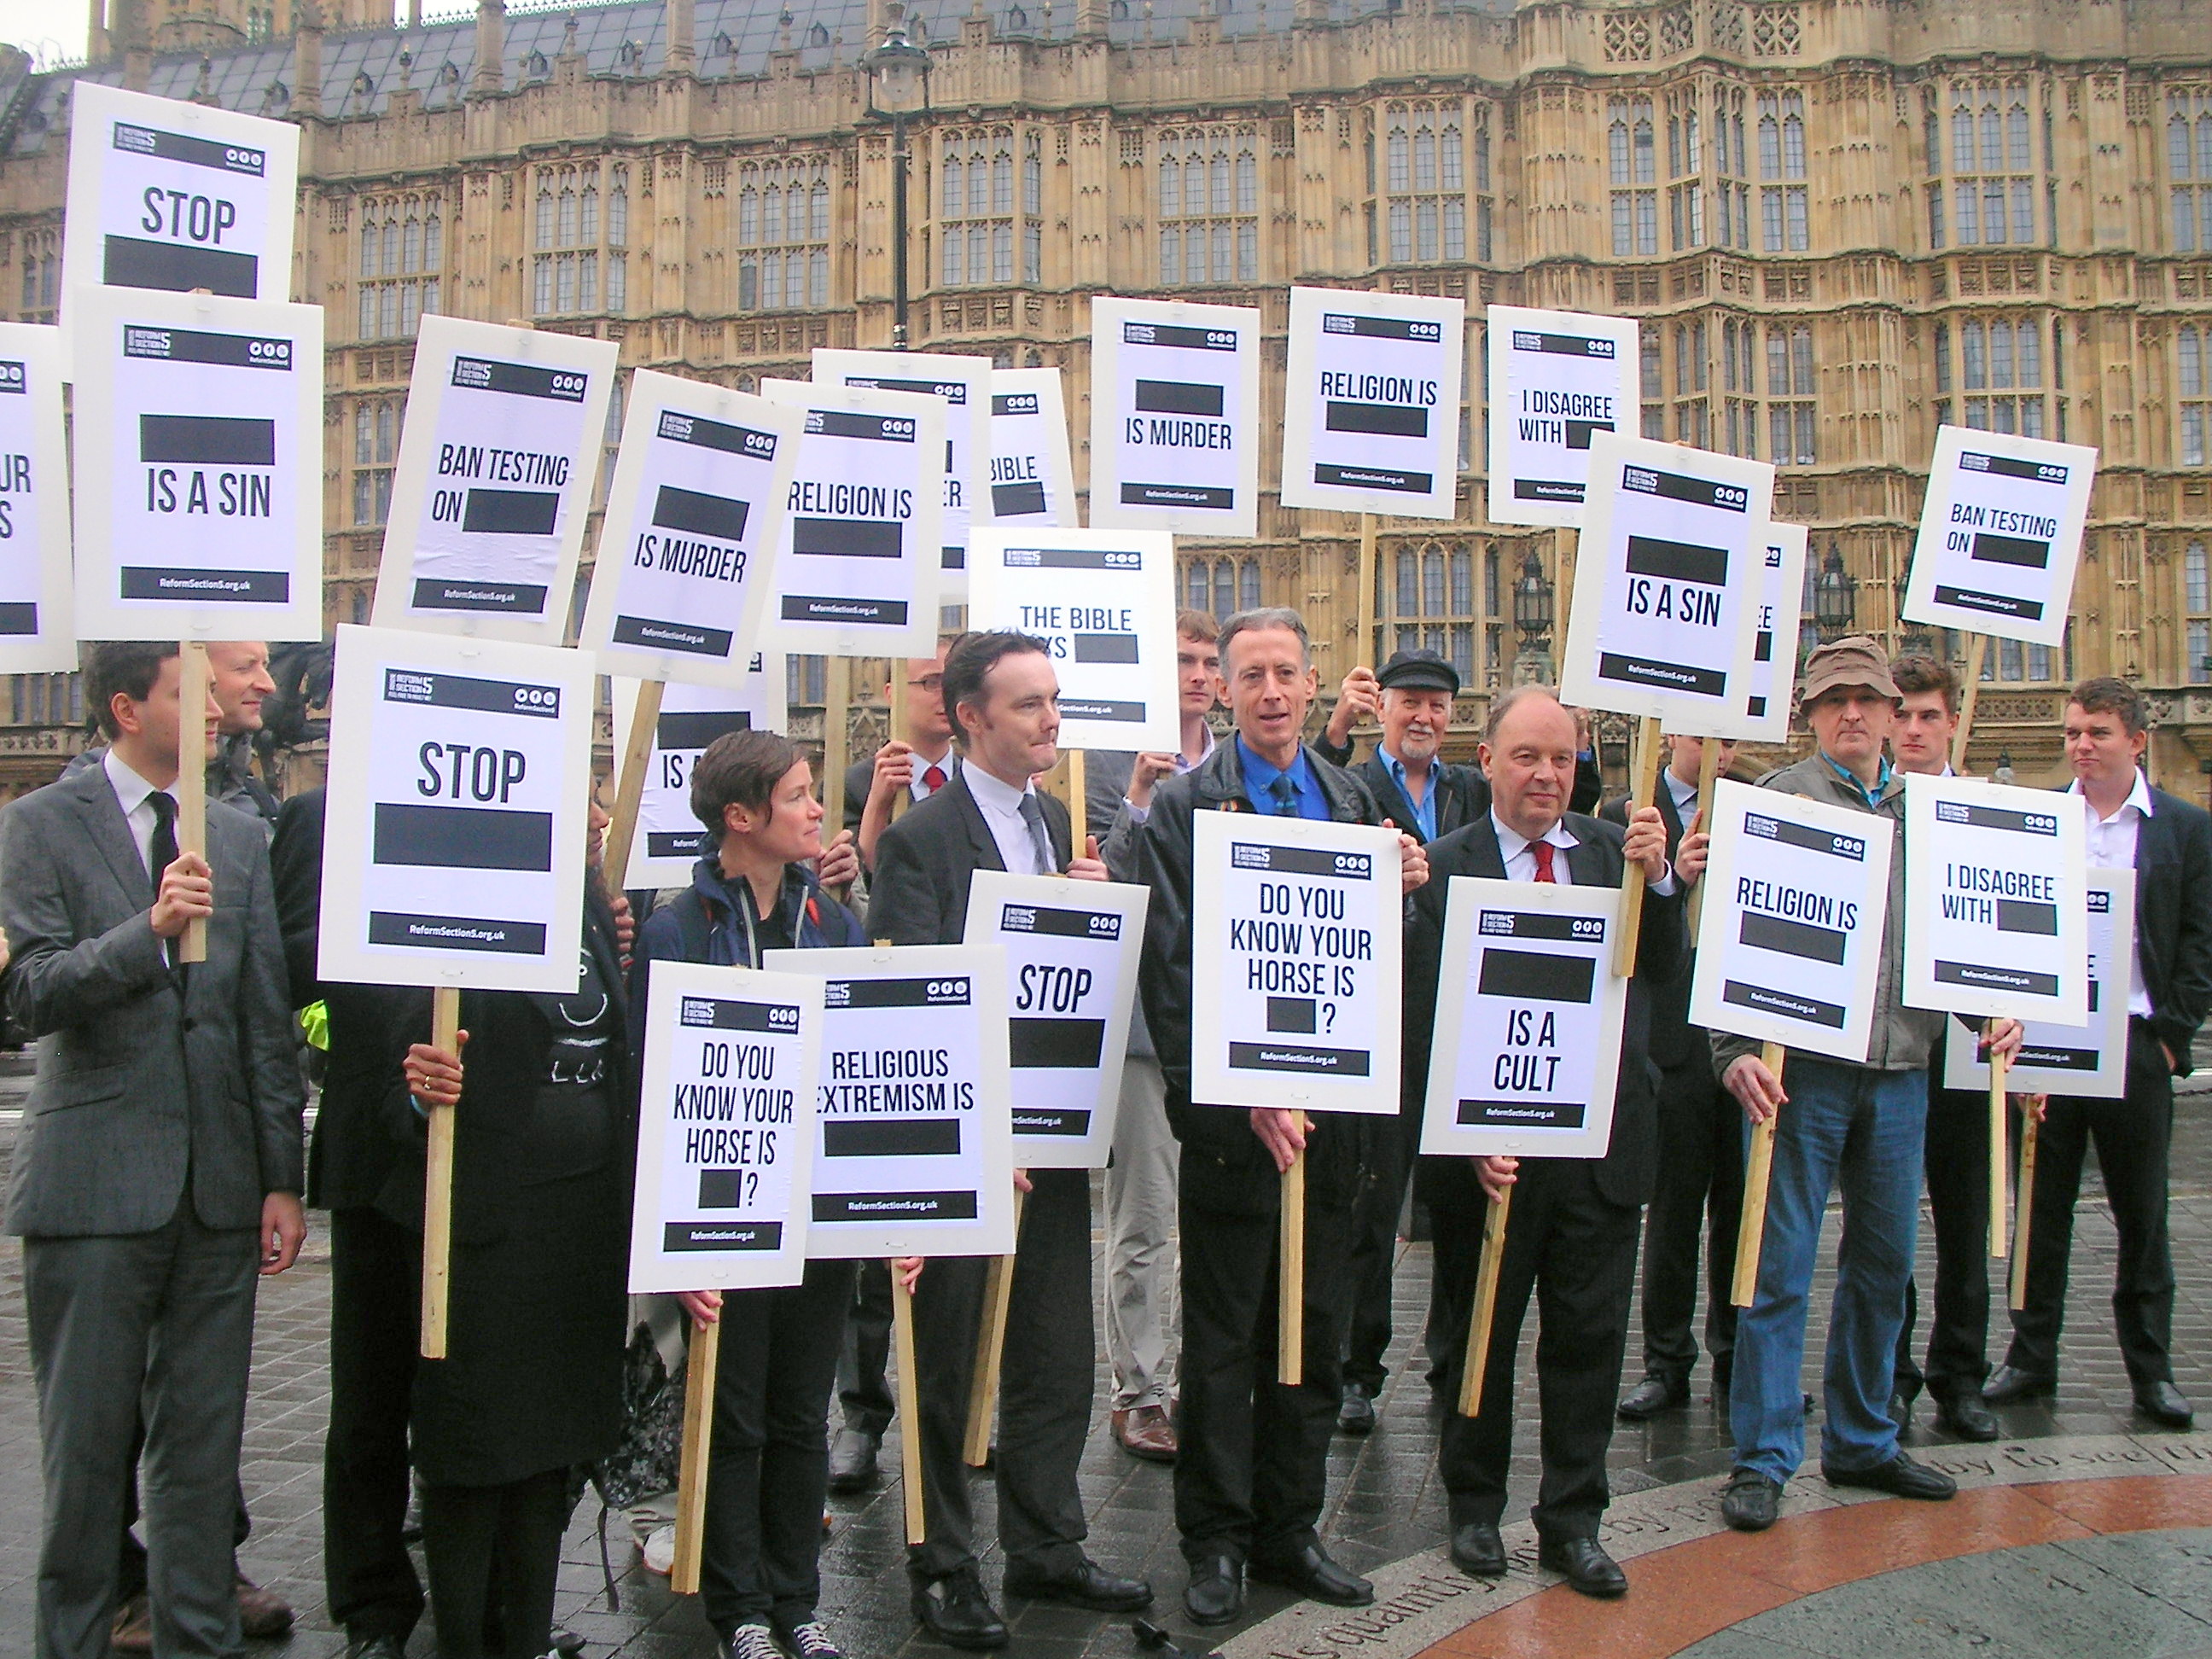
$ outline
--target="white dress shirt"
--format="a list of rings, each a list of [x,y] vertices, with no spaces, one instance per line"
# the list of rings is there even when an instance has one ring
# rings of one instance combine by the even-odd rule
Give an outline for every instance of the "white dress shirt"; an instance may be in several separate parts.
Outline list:
[[[2145,776],[2138,769],[2129,798],[2108,817],[2100,817],[2082,791],[2078,778],[2069,787],[2069,792],[2081,799],[2086,824],[2085,849],[2088,865],[2094,868],[2130,869],[2135,868],[2141,824],[2154,811],[2154,800]],[[2130,1016],[2148,1018],[2153,1012],[2142,975],[2140,954],[2140,925],[2130,945],[2130,981],[2128,1006]]]
[[[1670,768],[1662,772],[1662,776],[1669,793],[1678,818],[1686,830],[1695,815],[1697,808],[1698,787],[1695,781],[1685,784]]]
[[[1537,859],[1532,848],[1534,843],[1505,824],[1493,811],[1490,817],[1508,880],[1533,882],[1535,878]],[[1563,820],[1555,823],[1541,839],[1557,850],[1552,864],[1554,884],[1570,886],[1575,883],[1565,852],[1581,844],[1577,837],[1565,830]]]
[[[957,749],[949,744],[945,752],[935,759],[924,758],[918,751],[912,757],[915,765],[914,774],[909,787],[912,802],[918,805],[937,791],[926,782],[925,775],[933,765],[941,769],[947,782],[960,771]]]
[[[149,802],[155,793],[169,793],[173,802],[173,791],[159,791],[119,759],[111,745],[103,756],[103,766],[130,830],[142,865],[148,868],[150,880],[150,844],[156,823],[156,812]]]
[[[969,789],[980,809],[1008,873],[1037,875],[1055,873],[1049,870],[1038,868],[1035,846],[1020,806],[1024,799],[1035,793],[1033,781],[1018,791],[976,766],[963,772]]]

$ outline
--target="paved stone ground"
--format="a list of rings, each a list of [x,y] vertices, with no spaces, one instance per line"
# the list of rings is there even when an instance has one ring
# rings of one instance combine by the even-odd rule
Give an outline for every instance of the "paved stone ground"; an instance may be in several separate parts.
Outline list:
[[[248,1572],[292,1598],[302,1618],[292,1638],[258,1650],[289,1659],[325,1659],[343,1647],[323,1613],[319,1555],[319,1449],[325,1419],[327,1238],[319,1227],[298,1269],[263,1288],[244,1475],[256,1532],[242,1553]],[[1434,1407],[1417,1365],[1390,1378],[1378,1431],[1363,1442],[1340,1437],[1332,1454],[1328,1540],[1340,1560],[1363,1571],[1436,1547],[1443,1535],[1442,1498],[1433,1473]],[[609,1609],[599,1562],[596,1498],[586,1497],[568,1537],[558,1618],[587,1639],[592,1659],[615,1651],[631,1659],[705,1659],[713,1644],[695,1603],[673,1595],[640,1566],[618,1516],[608,1532],[622,1606]],[[0,1240],[0,1654],[28,1654],[40,1495],[34,1401],[24,1337],[18,1249]],[[2009,1437],[2123,1434],[2134,1428],[2124,1372],[2108,1334],[2113,1230],[2092,1191],[2078,1225],[2063,1373],[2058,1399],[2006,1413]],[[835,1499],[834,1530],[824,1552],[824,1615],[854,1659],[947,1651],[916,1637],[907,1613],[896,1480],[860,1499]],[[1082,1480],[1096,1558],[1112,1569],[1152,1576],[1164,1621],[1178,1627],[1183,1572],[1172,1525],[1170,1470],[1131,1461],[1105,1435],[1103,1383]],[[2175,1328],[2178,1382],[2201,1406],[2212,1406],[2212,1094],[2184,1097],[2177,1121],[2173,1249],[2181,1282]],[[1701,1389],[1689,1411],[1615,1436],[1611,1455],[1618,1495],[1722,1474],[1729,1462],[1723,1426]],[[1133,1647],[1121,1622],[1064,1609],[1018,1604],[1010,1609],[1021,1659],[1127,1659]],[[1401,1368],[1415,1340],[1428,1290],[1427,1248],[1409,1246],[1397,1271],[1398,1334],[1391,1364]],[[1510,1518],[1522,1512],[1535,1485],[1534,1392],[1525,1375],[1518,1395],[1522,1431]],[[11,1138],[22,1081],[0,1075],[0,1135]],[[1289,1604],[1285,1593],[1255,1589],[1248,1624],[1258,1624]],[[1816,1297],[1808,1351],[1817,1354],[1825,1338],[1825,1287]],[[992,1535],[988,1476],[977,1493],[981,1533]],[[422,1659],[434,1651],[426,1620],[410,1651]],[[883,1460],[887,1475],[896,1473],[896,1430]],[[1913,1443],[1929,1440],[1924,1412]],[[995,1552],[985,1573],[996,1583]]]

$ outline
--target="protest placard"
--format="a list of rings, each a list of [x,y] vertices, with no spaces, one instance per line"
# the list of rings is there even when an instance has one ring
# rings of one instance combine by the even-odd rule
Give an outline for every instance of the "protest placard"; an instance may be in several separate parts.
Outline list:
[[[2006,1070],[2006,1087],[2010,1091],[2118,1099],[2125,1094],[2135,913],[2135,871],[2092,868],[2087,871],[2086,903],[2088,949],[2087,1022],[2080,1025],[2063,1025],[2045,1021],[2026,1021],[2022,1048]],[[1966,1031],[1953,1030],[1945,1052],[1944,1087],[1984,1093],[1990,1086],[1990,1066]]]
[[[2091,447],[1946,425],[1938,431],[1901,614],[1905,619],[2054,647],[2063,645],[2098,453]]]
[[[1638,410],[1638,333],[1635,319],[1491,304],[1486,309],[1489,431],[1487,515],[1493,523],[1575,526],[1581,526],[1592,441],[1597,434],[1633,432]]]
[[[969,945],[996,945],[1005,949],[1010,1012],[1009,1044],[1015,1164],[1032,1168],[1103,1168],[1110,1151],[1149,896],[1146,887],[978,870],[973,877],[963,938]]]
[[[819,1122],[808,1253],[817,1259],[1012,1254],[1014,1240],[1006,952],[995,945],[770,951],[764,960],[770,969],[823,975],[827,982],[819,1089]]]
[[[1747,675],[1743,717],[1727,734],[1747,742],[1780,743],[1787,741],[1793,708],[1797,631],[1808,551],[1808,531],[1803,526],[1770,520],[1766,526],[1764,559],[1753,565],[1758,581],[1753,612],[1755,631],[1752,659]]]
[[[650,969],[628,1286],[633,1294],[784,1286],[800,1283],[805,1263],[823,1025],[823,983],[818,976],[657,960]]]
[[[795,410],[748,394],[640,368],[631,377],[621,447],[607,498],[580,644],[598,653],[605,672],[739,689],[748,683],[763,611],[774,586],[769,562],[792,476],[801,419]]]
[[[1599,431],[1590,439],[1588,499],[1562,666],[1560,694],[1568,703],[1661,719],[1672,731],[1729,735],[1741,724],[1756,633],[1753,571],[1763,568],[1774,469],[1766,464]]]
[[[1715,789],[1702,922],[1690,1000],[1691,1023],[1851,1063],[1863,1063],[1869,1049],[1895,837],[1892,821],[1798,796],[1722,781]]]
[[[320,976],[340,981],[570,993],[578,986],[595,664],[587,652],[343,625],[337,630],[319,933]]]
[[[2081,1026],[2087,1019],[2087,872],[2082,817],[2075,803],[2063,795],[1964,778],[1915,775],[1905,777],[1905,901],[1909,920],[1902,997],[1908,1006],[1963,1014]]]
[[[320,307],[118,288],[85,288],[75,298],[76,629],[89,639],[313,640],[323,636],[323,313]]]
[[[1613,930],[1619,924],[1620,890],[1455,877],[1450,879],[1420,1150],[1424,1155],[1496,1155],[1600,1158],[1609,1146],[1627,985],[1610,973]]]
[[[1280,499],[1284,505],[1447,520],[1455,517],[1461,381],[1465,352],[1465,306],[1460,299],[1292,286],[1291,296]]]
[[[939,625],[944,478],[939,461],[945,439],[945,400],[911,393],[769,379],[761,384],[763,396],[802,411],[803,421],[787,505],[775,532],[775,599],[763,625],[761,645],[790,653],[902,657],[934,653]]]
[[[782,732],[787,726],[785,665],[782,657],[756,653],[744,687],[734,691],[719,687],[671,684],[665,687],[659,705],[627,870],[619,885],[629,890],[689,884],[696,860],[714,850],[690,806],[690,769],[710,744],[728,732],[751,729]],[[611,683],[614,753],[627,753],[637,682],[617,678]]]
[[[1194,818],[1193,943],[1192,1100],[1207,1105],[1286,1107],[1313,1111],[1395,1113],[1399,1109],[1403,909],[1398,836],[1386,829],[1249,813],[1200,811]]]
[[[1078,522],[1060,372],[1057,368],[994,370],[991,377],[990,457],[989,483],[994,522],[1001,526],[1074,527]]]
[[[985,486],[991,449],[991,398],[995,373],[988,356],[818,348],[813,353],[812,374],[815,383],[905,392],[934,398],[944,406],[945,439],[940,526],[941,603],[958,604],[966,598],[970,529],[993,521],[994,501]]]
[[[70,672],[79,666],[78,636],[73,623],[73,562],[62,398],[63,363],[58,330],[47,326],[0,322],[0,673]]]
[[[373,616],[375,624],[558,646],[567,628],[574,574],[603,443],[620,348],[611,342],[442,316],[425,316],[417,336]]]
[[[1176,674],[1174,540],[1166,532],[1123,530],[1011,530],[997,526],[975,532],[969,626],[979,629],[1012,629],[1045,640],[1059,679],[1062,750],[1174,750],[1182,744]]]
[[[1092,306],[1090,520],[1093,527],[1153,529],[1191,535],[1244,539],[1255,535],[1261,416],[1259,398],[1259,349],[1261,314],[1257,309],[1095,296]]]

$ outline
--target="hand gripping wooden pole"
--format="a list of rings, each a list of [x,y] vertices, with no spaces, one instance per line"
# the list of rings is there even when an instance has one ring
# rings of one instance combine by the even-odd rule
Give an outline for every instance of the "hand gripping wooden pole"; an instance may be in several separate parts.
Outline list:
[[[901,1282],[895,1261],[891,1266],[895,1362],[897,1369],[896,1407],[901,1426],[901,1457],[907,1541],[916,1547],[927,1541],[924,1500],[921,1424],[916,1367],[912,1291]]]
[[[618,893],[627,885],[627,873],[665,685],[660,679],[640,680],[629,725],[627,740],[617,774],[617,789],[602,867],[609,890]]]
[[[205,857],[207,848],[206,774],[209,759],[204,714],[210,698],[210,668],[204,644],[188,640],[179,647],[179,771],[174,792],[177,802],[175,829],[179,853]],[[204,918],[190,921],[178,941],[176,960],[180,963],[198,963],[207,961],[208,944],[207,921]]]
[[[1279,1382],[1286,1386],[1297,1386],[1303,1382],[1304,1254],[1306,1206],[1306,1153],[1302,1147],[1280,1177],[1278,1291]],[[1293,1112],[1293,1120],[1302,1134],[1310,1131],[1311,1117],[1302,1112]]]
[[[1616,977],[1632,978],[1637,955],[1647,881],[1640,866],[1630,866],[1624,872],[1624,892],[1612,971]],[[1631,802],[1632,811],[1655,804],[1662,745],[1662,724],[1655,716],[1642,719],[1636,755],[1635,782]]]
[[[992,1258],[986,1270],[981,1320],[979,1326],[963,1455],[967,1466],[981,1468],[989,1462],[994,1420],[1017,1256],[1011,1255]],[[1013,1198],[1014,1235],[1018,1254],[1025,1195],[1018,1187]]]
[[[1990,1188],[1989,1254],[1992,1259],[2002,1259],[2007,1254],[2008,1168],[2007,1111],[2007,1084],[2009,1065],[1992,1050],[1989,1056],[1989,1172]],[[1984,1039],[1992,1041],[1999,1022],[1992,1019],[1984,1022]]]
[[[1685,828],[1685,836],[1704,830],[1711,818],[1713,796],[1717,784],[1721,740],[1709,737],[1703,739],[1695,814],[1692,823]],[[1698,941],[1705,885],[1701,879],[1688,896],[1688,927],[1690,942],[1693,948]]]
[[[447,1357],[447,1320],[452,1220],[455,1106],[428,1105],[420,1318],[420,1351],[422,1358],[438,1359]],[[433,989],[432,1046],[449,1054],[458,1053],[460,991],[457,987],[441,987]]]
[[[671,1588],[680,1595],[699,1593],[715,1391],[722,1327],[719,1321],[707,1330],[690,1329],[676,1521],[675,1556],[670,1576]]]
[[[1498,1279],[1510,1213],[1512,1188],[1509,1185],[1489,1203],[1483,1231],[1483,1249],[1474,1287],[1458,1410],[1462,1415],[1471,1419],[1480,1414],[1497,1297]]]
[[[1754,1301],[1765,1224],[1777,1119],[1771,1116],[1753,1127],[1746,1170],[1741,1211],[1735,1261],[1731,1301],[1737,1308],[1749,1308]],[[1761,1062],[1779,1079],[1784,1066],[1783,1044],[1770,1042],[1762,1045]]]
[[[2014,1211],[2013,1257],[2009,1270],[2008,1305],[2012,1311],[2021,1311],[2026,1306],[2032,1226],[2032,1214],[2040,1119],[2032,1109],[2022,1112],[2023,1127]]]

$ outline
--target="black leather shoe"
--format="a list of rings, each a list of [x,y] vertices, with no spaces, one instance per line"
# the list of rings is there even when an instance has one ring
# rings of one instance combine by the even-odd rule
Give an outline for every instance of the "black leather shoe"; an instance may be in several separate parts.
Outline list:
[[[1052,1601],[1101,1612],[1137,1611],[1152,1605],[1153,1592],[1146,1581],[1115,1576],[1086,1558],[1068,1571],[1054,1574],[1018,1571],[1010,1565],[1004,1578],[1004,1590],[1008,1596]]]
[[[1492,1578],[1503,1576],[1507,1571],[1507,1559],[1497,1525],[1477,1522],[1454,1528],[1449,1542],[1450,1559],[1464,1572],[1478,1577]]]
[[[2002,1431],[2000,1424],[1978,1395],[1972,1393],[1963,1393],[1937,1399],[1934,1420],[1938,1430],[1960,1441],[1979,1443],[1996,1441]]]
[[[1663,1412],[1686,1407],[1690,1397],[1686,1377],[1653,1373],[1648,1375],[1620,1400],[1616,1407],[1618,1417],[1629,1421],[1644,1421]]]
[[[911,1606],[915,1620],[932,1636],[951,1646],[975,1651],[1005,1647],[1010,1637],[1005,1623],[988,1600],[973,1568],[913,1585]]]
[[[1721,1509],[1723,1519],[1732,1528],[1749,1532],[1762,1531],[1772,1526],[1777,1519],[1783,1489],[1780,1483],[1753,1470],[1740,1468],[1735,1469],[1723,1491]]]
[[[1354,1382],[1345,1383],[1342,1392],[1337,1428],[1340,1432],[1362,1436],[1370,1433],[1376,1426],[1375,1391],[1364,1384]]]
[[[1194,1622],[1201,1626],[1217,1626],[1231,1622],[1242,1614],[1245,1602],[1243,1565],[1226,1555],[1217,1555],[1193,1565],[1184,1598],[1185,1611]]]
[[[1248,1569],[1251,1578],[1295,1590],[1306,1599],[1338,1606],[1366,1606],[1373,1601],[1373,1587],[1370,1582],[1352,1574],[1334,1563],[1317,1544],[1309,1545],[1291,1558],[1254,1558]]]
[[[848,1426],[840,1428],[832,1441],[828,1461],[828,1491],[847,1496],[866,1491],[875,1484],[878,1475],[877,1459],[880,1437]]]
[[[1990,1404],[2005,1405],[2056,1395],[2056,1376],[2021,1370],[2008,1364],[2000,1364],[1992,1372],[1981,1389],[1983,1399]]]
[[[1576,1537],[1539,1541],[1538,1564],[1540,1567],[1563,1575],[1571,1589],[1583,1595],[1601,1599],[1616,1599],[1626,1595],[1629,1585],[1624,1571],[1593,1537]]]
[[[1835,1470],[1823,1462],[1821,1473],[1831,1486],[1863,1488],[1885,1492],[1894,1497],[1926,1501],[1946,1501],[1957,1494],[1956,1482],[1948,1476],[1919,1464],[1901,1451],[1887,1462],[1865,1470]]]
[[[350,1638],[345,1651],[345,1659],[404,1659],[404,1644],[401,1638],[392,1634],[386,1633]]]
[[[2177,1430],[2189,1429],[2193,1422],[2193,1409],[2171,1381],[2137,1382],[2132,1392],[2136,1410],[2162,1426]]]

